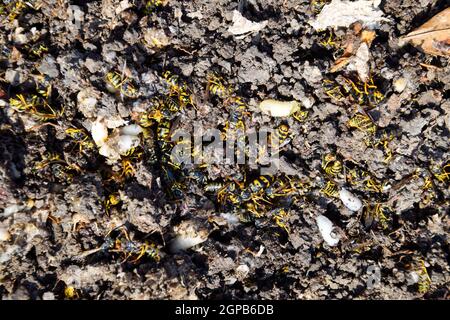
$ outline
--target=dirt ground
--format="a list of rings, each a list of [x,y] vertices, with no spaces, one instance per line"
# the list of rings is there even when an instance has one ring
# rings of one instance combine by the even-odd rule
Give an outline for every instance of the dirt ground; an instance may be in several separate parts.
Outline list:
[[[351,28],[316,31],[307,22],[319,15],[321,3],[304,0],[215,0],[169,1],[146,10],[144,1],[110,0],[94,1],[41,1],[20,7],[20,1],[1,1],[0,12],[0,298],[5,299],[448,299],[449,289],[449,192],[450,66],[448,58],[429,56],[410,45],[399,47],[397,40],[449,6],[447,0],[383,0],[379,6],[388,20],[381,24],[369,49],[372,86],[358,96],[349,79],[358,87],[356,74],[345,70],[329,72],[352,32]],[[268,201],[266,191],[245,202],[242,195],[258,176],[258,166],[218,164],[176,167],[165,154],[175,146],[163,129],[191,131],[194,125],[225,130],[233,126],[228,98],[245,103],[246,112],[239,115],[247,129],[288,124],[290,140],[280,150],[283,165],[295,173],[291,179],[279,173],[272,178],[292,186]],[[89,134],[97,117],[107,120],[110,134],[125,123],[144,126],[136,151],[108,162]],[[257,104],[268,99],[301,102],[302,117],[274,118],[260,112]],[[235,8],[252,22],[268,22],[261,30],[240,38],[229,33]],[[352,213],[327,185],[348,189],[363,202],[364,208]],[[333,235],[340,242],[333,246],[324,241],[316,221],[319,214],[327,217],[334,225]],[[145,126],[143,118],[173,97],[174,109]],[[234,98],[222,97],[207,82],[215,73]],[[195,246],[182,251],[174,250],[174,243],[184,237],[200,239]],[[212,182],[241,189],[222,193],[207,192]],[[105,77],[117,70],[120,83],[112,89]],[[356,114],[373,120],[372,125],[362,121],[352,127]],[[240,195],[236,204],[232,195]]]

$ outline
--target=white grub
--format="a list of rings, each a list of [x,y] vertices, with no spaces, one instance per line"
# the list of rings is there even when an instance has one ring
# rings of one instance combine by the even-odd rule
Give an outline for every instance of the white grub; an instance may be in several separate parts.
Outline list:
[[[316,218],[316,222],[320,232],[325,242],[330,246],[334,246],[338,244],[339,240],[339,238],[333,233],[333,229],[334,227],[331,221],[326,217],[322,215],[320,215]]]
[[[120,159],[120,154],[113,148],[108,144],[103,144],[99,149],[99,154],[103,156],[108,159],[108,164],[111,164],[115,162]]]
[[[99,147],[103,146],[108,138],[108,130],[106,125],[101,117],[98,117],[95,122],[92,123],[91,132],[92,137],[97,146]]]
[[[360,199],[344,188],[342,188],[339,193],[339,196],[344,205],[350,210],[353,211],[357,211],[361,209],[363,205],[362,201]]]
[[[171,242],[169,246],[171,252],[175,252],[174,253],[186,250],[206,241],[208,237],[209,233],[206,229],[202,228],[194,221],[190,220],[186,220],[181,223],[173,229],[175,230],[176,236]]]
[[[271,99],[268,99],[261,102],[259,106],[260,110],[264,113],[271,115],[273,117],[287,117],[300,110],[300,104],[296,101],[279,101]]]
[[[383,17],[383,11],[378,8],[381,0],[360,0],[352,2],[347,0],[333,0],[330,4],[325,5],[314,21],[307,22],[316,30],[324,30],[330,27],[336,28],[349,26],[355,22],[360,21],[364,27],[367,27],[372,29],[379,28],[381,22],[390,21]]]
[[[141,132],[142,134],[142,128],[138,125],[134,124],[130,124],[132,125],[129,125],[122,127],[120,132],[122,136],[123,135],[125,135],[138,136]]]
[[[108,123],[103,119],[99,117],[96,121],[92,123],[91,132],[94,141],[99,148],[99,153],[103,156],[108,159],[108,163],[113,163],[120,159],[120,155],[125,155],[129,150],[139,145],[140,140],[138,135],[142,132],[142,128],[137,125],[127,125],[119,128],[115,128],[112,133],[108,135]],[[118,124],[119,122],[114,123]]]

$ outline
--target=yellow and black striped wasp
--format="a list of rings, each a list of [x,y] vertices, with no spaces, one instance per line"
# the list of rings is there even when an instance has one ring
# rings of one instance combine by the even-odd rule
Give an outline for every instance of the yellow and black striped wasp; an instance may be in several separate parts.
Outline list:
[[[342,172],[343,168],[342,161],[338,160],[336,155],[332,153],[328,153],[323,156],[322,163],[322,169],[330,176],[337,176]]]
[[[224,85],[223,80],[222,78],[213,73],[212,73],[208,75],[207,80],[207,92],[222,99],[224,99],[228,98],[231,94],[231,88]]]
[[[115,93],[119,92],[123,96],[130,98],[136,98],[138,95],[138,90],[135,88],[130,79],[115,71],[107,72],[106,79],[106,87],[111,93]]]
[[[145,257],[149,258],[156,262],[160,260],[159,251],[155,244],[151,243],[134,240],[132,240],[125,225],[122,225],[111,230],[105,237],[102,245],[94,249],[88,250],[83,253],[80,257],[85,257],[98,252],[107,253],[117,253],[121,255],[122,259],[121,263],[129,262],[136,263]]]
[[[348,120],[347,125],[350,128],[355,128],[368,134],[373,135],[374,135],[377,129],[376,125],[369,116],[361,113],[358,113]]]
[[[65,130],[65,133],[72,138],[75,145],[76,147],[78,144],[79,152],[81,153],[86,149],[93,149],[95,146],[89,135],[87,131],[83,129],[73,128],[69,128]]]

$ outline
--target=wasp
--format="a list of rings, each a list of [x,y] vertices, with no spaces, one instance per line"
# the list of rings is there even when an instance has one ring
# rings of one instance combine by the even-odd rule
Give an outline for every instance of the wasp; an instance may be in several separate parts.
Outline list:
[[[428,292],[430,290],[432,281],[428,273],[427,269],[423,260],[420,260],[421,266],[418,273],[419,274],[418,289],[419,293],[424,294]]]
[[[335,176],[339,175],[342,171],[343,167],[342,163],[337,158],[335,154],[329,153],[325,155],[324,154],[322,161],[322,168],[327,174],[331,176]]]
[[[376,86],[372,77],[370,75],[369,81],[364,83],[364,94],[366,95],[369,105],[376,105],[380,103],[384,98],[384,95],[379,91],[377,86]]]
[[[190,90],[185,83],[180,84],[178,76],[170,74],[170,71],[166,71],[163,75],[166,82],[169,86],[169,93],[164,100],[164,101],[168,108],[171,112],[176,113],[180,111],[185,107],[189,105],[194,105],[194,104]]]
[[[342,87],[346,93],[352,97],[354,101],[361,105],[364,104],[365,100],[364,92],[362,88],[358,87],[358,86],[355,82],[350,79],[346,78],[344,78],[345,82]]]
[[[328,49],[335,48],[333,49],[338,49],[339,47],[339,42],[338,44],[339,39],[337,38],[336,38],[338,41],[335,40],[335,35],[333,31],[329,30],[328,33],[328,37],[326,37],[326,40],[323,40],[319,42],[321,46],[326,48]],[[322,36],[326,36],[326,34],[322,34]]]
[[[327,181],[326,185],[320,190],[320,192],[330,197],[339,197],[339,190],[337,184],[331,181]]]
[[[141,126],[145,128],[151,127],[153,124],[161,122],[161,121],[170,119],[172,115],[171,114],[170,110],[166,108],[166,106],[163,102],[158,99],[155,99],[152,103],[152,109],[146,112],[140,114],[138,121]]]
[[[241,186],[235,181],[229,181],[229,182],[222,184],[222,188],[217,192],[217,198],[219,203],[224,204],[230,203],[231,204],[236,206],[241,205],[244,199],[238,194],[238,192],[241,188]]]
[[[308,115],[308,111],[300,110],[296,112],[292,115],[293,118],[299,122],[304,122],[306,119]]]
[[[134,169],[131,163],[130,159],[126,158],[124,159],[122,159],[121,163],[122,167],[122,171],[121,175],[126,178],[132,177],[134,174]]]
[[[29,50],[30,53],[39,58],[40,58],[44,55],[43,54],[48,52],[49,50],[50,49],[46,46],[42,44],[37,44],[39,45],[32,46]]]
[[[377,127],[370,118],[369,116],[359,113],[358,113],[350,119],[348,120],[347,125],[347,126],[351,128],[355,128],[361,131],[371,134],[375,134]]]
[[[180,112],[182,108],[178,100],[174,98],[174,96],[169,95],[164,98],[164,107],[165,107],[172,113],[176,113]]]
[[[365,224],[368,228],[372,223],[375,220],[380,224],[383,230],[387,230],[391,222],[391,214],[392,210],[387,206],[381,203],[376,203],[373,205],[368,205],[364,207],[363,215],[364,215]]]
[[[143,152],[141,148],[139,147],[132,147],[123,155],[126,157],[133,158],[139,160],[142,158],[143,154]]]
[[[385,157],[384,162],[387,163],[391,160],[393,156],[393,152],[391,148],[389,147],[389,143],[394,139],[394,135],[390,134],[389,136],[386,132],[382,132],[384,133],[379,137],[369,137],[365,139],[365,142],[367,146],[377,147],[381,146],[385,155]]]
[[[269,204],[273,204],[270,201],[264,198],[264,191],[274,182],[275,178],[272,176],[260,176],[252,181],[248,186],[241,191],[239,195],[241,202],[245,202],[252,201],[256,205],[260,205],[259,200]]]
[[[94,249],[86,251],[80,256],[84,257],[99,252],[108,252],[121,254],[123,258],[122,263],[129,261],[132,263],[136,263],[144,257],[148,257],[157,262],[160,260],[159,252],[155,244],[133,240],[132,241],[125,226],[120,226],[110,231],[105,237],[102,245]]]
[[[75,299],[79,298],[79,294],[77,290],[72,286],[66,286],[64,290],[64,296],[68,299]]]
[[[450,163],[446,163],[448,164],[445,164],[440,173],[435,174],[435,178],[440,181],[440,182],[445,183],[450,179]]]
[[[159,8],[165,5],[168,1],[169,0],[147,0],[145,3],[144,9],[143,10],[144,14],[150,15],[151,14],[158,8]]]
[[[377,86],[376,86],[372,77],[370,77],[368,82],[362,83],[356,83],[350,79],[344,77],[345,83],[343,87],[347,94],[350,94],[355,101],[360,105],[367,104],[371,106],[375,106],[383,100],[384,98],[383,94],[378,90]]]
[[[109,194],[107,198],[104,202],[105,210],[106,214],[109,215],[111,208],[112,207],[118,205],[121,201],[120,195],[117,193],[111,193],[113,194]]]
[[[322,86],[326,95],[327,95],[332,99],[338,101],[340,101],[345,98],[344,95],[341,90],[340,86],[335,82],[331,80],[327,79],[326,79],[322,81]]]
[[[320,13],[322,9],[326,4],[330,2],[331,1],[325,0],[311,0],[310,3],[310,7],[312,11],[316,14]]]
[[[180,105],[185,107],[186,106],[190,105],[195,107],[191,92],[190,91],[186,84],[185,84],[181,86],[179,92],[179,101]]]
[[[10,98],[10,99],[9,103],[11,107],[17,111],[22,112],[30,112],[36,108],[39,102],[39,98],[37,96],[33,96],[30,98],[22,94],[17,94],[14,98]]]
[[[368,192],[369,191],[377,193],[381,193],[383,189],[383,186],[374,179],[371,177],[370,177],[366,180],[366,184],[365,188]]]
[[[265,190],[267,188],[274,182],[275,178],[272,176],[260,176],[252,181],[249,185],[248,187],[250,191],[254,194],[259,194]]]
[[[290,128],[287,124],[281,124],[276,128],[275,133],[275,137],[277,138],[278,144],[280,148],[290,142],[289,132]]]
[[[43,160],[36,165],[35,164],[35,168],[36,170],[40,170],[46,167],[50,164],[54,162],[60,162],[65,163],[61,158],[59,154],[55,153],[48,153],[43,156]]]
[[[289,231],[288,222],[289,216],[290,216],[288,211],[287,211],[283,208],[278,208],[273,210],[269,213],[272,215],[272,219],[274,220],[276,225],[287,232],[287,233],[291,232]]]
[[[265,189],[264,194],[268,199],[273,199],[277,197],[284,196],[286,195],[293,190],[289,184],[281,178],[277,178],[271,185]]]
[[[228,97],[231,93],[231,89],[226,87],[223,83],[221,78],[214,74],[210,74],[209,76],[208,74],[207,85],[207,91],[213,95],[223,99]]]
[[[156,133],[156,137],[160,150],[164,157],[165,158],[170,155],[169,154],[171,149],[171,125],[170,121],[166,120],[160,122],[157,128]]]
[[[180,88],[179,87],[179,78],[177,75],[173,75],[170,71],[165,71],[163,74],[163,78],[164,78],[166,82],[169,86],[171,92],[179,92]]]
[[[8,17],[9,21],[11,21],[11,22],[16,19],[16,17],[22,14],[27,5],[24,1],[19,1],[21,0],[13,2],[10,3],[6,6],[7,10],[4,10],[9,12]]]
[[[43,122],[46,121],[57,119],[63,116],[64,112],[64,108],[58,111],[56,111],[47,103],[46,102],[40,110],[33,110],[31,113],[32,116],[38,120]]]
[[[93,149],[94,145],[92,141],[89,141],[90,138],[88,133],[85,130],[81,129],[71,128],[65,129],[65,133],[71,137],[79,147],[79,151],[83,153],[83,148],[89,149]]]
[[[126,83],[123,83],[120,90],[121,94],[129,98],[136,98],[138,95],[138,90],[134,87],[132,83],[128,81],[124,82]]]
[[[80,171],[80,169],[74,165],[69,165],[65,160],[61,159],[60,155],[55,153],[49,153],[44,155],[42,161],[38,163],[34,166],[34,170],[42,170],[48,167],[53,177],[60,182],[66,182],[71,183],[75,173]]]
[[[163,180],[168,188],[168,189],[170,196],[176,200],[182,199],[184,196],[184,190],[183,192],[184,187],[183,184],[178,181],[175,175],[174,171],[166,167],[163,167],[164,174],[163,176]]]
[[[126,77],[124,78],[122,75],[115,71],[111,71],[113,72],[108,72],[106,76],[106,84],[107,88],[110,92],[114,93],[118,91],[124,96],[130,98],[136,98],[137,96],[137,90],[133,85],[130,80]]]
[[[26,112],[35,118],[40,121],[46,121],[58,118],[62,116],[64,112],[64,107],[59,111],[55,111],[46,100],[50,94],[51,90],[49,86],[46,90],[38,91],[45,99],[36,95],[26,96],[23,94],[17,94],[14,98],[10,98],[10,106],[15,110],[19,112]]]
[[[151,127],[154,123],[154,121],[150,118],[148,113],[145,112],[145,113],[140,114],[138,121],[138,122],[140,126],[146,128]]]
[[[47,85],[47,86],[37,83],[36,86],[36,92],[40,95],[45,99],[47,100],[50,99],[50,98],[52,94],[52,87],[51,85]]]
[[[356,168],[348,169],[347,167],[346,174],[346,182],[354,186],[358,184],[363,180],[364,180],[364,177],[368,175],[368,173],[362,170],[360,170]]]
[[[154,132],[149,128],[143,128],[143,133],[141,139],[141,144],[143,149],[143,153],[144,161],[150,165],[156,164],[158,159],[157,155],[157,151],[155,147],[155,145]]]

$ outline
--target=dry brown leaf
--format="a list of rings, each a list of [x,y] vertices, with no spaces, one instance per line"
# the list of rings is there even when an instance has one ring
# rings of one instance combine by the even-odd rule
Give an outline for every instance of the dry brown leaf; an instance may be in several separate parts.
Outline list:
[[[341,70],[346,67],[352,71],[357,71],[358,75],[363,81],[367,81],[369,72],[368,63],[370,56],[369,49],[373,41],[376,36],[376,32],[371,30],[363,30],[361,23],[355,23],[347,35],[347,39],[344,45],[344,53],[335,61],[334,65],[330,68],[330,72],[333,73]]]
[[[429,20],[417,29],[400,39],[399,45],[403,45],[409,42],[413,45],[420,48],[424,52],[428,54],[442,56],[450,56],[450,7],[436,15]]]
[[[368,47],[370,47],[372,43],[376,36],[376,32],[371,30],[363,30],[361,34],[361,41],[367,43]]]

